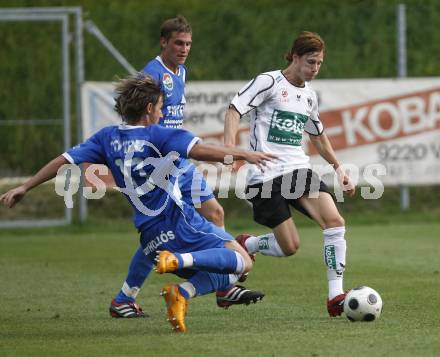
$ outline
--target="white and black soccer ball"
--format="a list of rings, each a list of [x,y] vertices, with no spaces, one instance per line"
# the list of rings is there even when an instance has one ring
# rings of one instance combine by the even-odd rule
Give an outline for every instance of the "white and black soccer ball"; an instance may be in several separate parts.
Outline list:
[[[358,321],[366,321],[368,322],[376,320],[380,317],[383,305],[382,299],[378,292],[371,288],[366,286],[359,286],[348,292],[345,298],[344,305],[344,312],[349,320],[353,322]]]

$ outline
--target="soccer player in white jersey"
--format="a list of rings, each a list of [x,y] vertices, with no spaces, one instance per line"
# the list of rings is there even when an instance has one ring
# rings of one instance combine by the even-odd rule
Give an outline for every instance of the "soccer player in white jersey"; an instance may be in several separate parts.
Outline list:
[[[248,199],[252,204],[255,221],[272,229],[272,233],[256,237],[245,235],[237,238],[250,254],[260,253],[272,256],[283,257],[295,254],[299,247],[299,234],[291,215],[289,205],[310,217],[322,228],[324,239],[324,259],[327,267],[328,289],[327,308],[330,316],[338,316],[342,314],[345,295],[343,288],[343,275],[346,259],[345,222],[326,186],[310,168],[309,159],[301,145],[304,131],[309,134],[310,140],[320,154],[339,173],[345,191],[350,196],[354,196],[355,188],[349,178],[343,171],[319,118],[317,96],[308,83],[317,75],[324,60],[325,48],[324,42],[318,34],[310,32],[302,32],[294,41],[292,48],[286,56],[288,63],[287,68],[260,74],[239,91],[233,99],[225,117],[225,145],[234,148],[240,117],[249,112],[251,116],[250,129],[250,148],[255,151],[277,154],[278,160],[270,163],[264,173],[252,166],[248,174],[246,191]]]

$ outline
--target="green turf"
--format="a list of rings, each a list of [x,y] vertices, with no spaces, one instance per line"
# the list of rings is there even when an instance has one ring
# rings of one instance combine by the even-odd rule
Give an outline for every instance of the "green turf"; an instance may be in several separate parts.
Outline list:
[[[164,282],[174,280],[174,276],[151,276],[138,300],[151,317],[147,319],[124,320],[110,319],[107,310],[110,301],[124,280],[126,268],[137,242],[135,230],[121,226],[91,226],[9,231],[0,231],[0,356],[97,356],[120,355],[167,356],[438,356],[440,352],[440,224],[426,224],[353,226],[348,228],[348,267],[345,280],[347,288],[362,284],[371,286],[380,292],[384,301],[382,318],[374,323],[352,323],[344,318],[329,319],[324,304],[326,293],[325,270],[322,261],[322,239],[318,228],[301,227],[302,247],[296,256],[283,259],[259,256],[246,286],[264,290],[266,296],[260,304],[221,310],[215,306],[214,296],[199,297],[191,301],[187,318],[188,333],[184,335],[173,334],[165,318],[165,306],[158,293]]]

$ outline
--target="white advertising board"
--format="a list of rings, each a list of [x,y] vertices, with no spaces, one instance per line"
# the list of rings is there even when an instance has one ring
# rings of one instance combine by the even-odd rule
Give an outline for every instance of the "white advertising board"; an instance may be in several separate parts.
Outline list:
[[[412,79],[324,80],[315,80],[311,86],[317,91],[320,103],[320,116],[326,131],[341,162],[359,167],[362,171],[367,166],[373,164],[382,164],[387,173],[381,179],[385,185],[407,184],[411,185],[432,184],[440,184],[440,78],[413,78]],[[223,126],[224,114],[232,97],[246,82],[242,81],[194,81],[187,84],[186,91],[185,128],[209,142],[221,144],[223,139]],[[114,103],[111,83],[89,82],[83,86],[82,95],[84,136],[88,137],[104,126],[121,122],[113,110]],[[245,117],[242,123],[239,134],[239,146],[247,147],[248,137],[247,121]],[[303,147],[311,155],[312,164],[321,164],[325,163],[306,139]]]

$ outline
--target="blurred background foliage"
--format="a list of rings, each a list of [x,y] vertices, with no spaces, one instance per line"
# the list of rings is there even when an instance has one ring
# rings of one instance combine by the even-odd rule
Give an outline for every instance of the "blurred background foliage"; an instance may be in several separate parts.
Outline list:
[[[182,14],[191,22],[193,29],[193,46],[188,60],[189,80],[246,80],[261,72],[285,67],[284,54],[289,50],[296,35],[304,29],[321,33],[327,44],[327,55],[319,78],[388,78],[397,76],[396,53],[396,5],[400,1],[294,0],[123,0],[0,0],[0,7],[82,6],[85,20],[91,19],[135,68],[141,69],[147,61],[159,53],[159,28],[164,19]],[[0,59],[0,129],[3,137],[0,143],[0,173],[1,177],[29,174],[62,150],[62,125],[42,126],[19,126],[1,125],[2,120],[57,119],[62,117],[60,25],[56,23],[0,22],[1,54]],[[406,0],[407,15],[408,77],[437,76],[440,71],[440,28],[437,22],[440,17],[440,2],[435,0]],[[117,76],[126,76],[126,71],[93,36],[84,31],[85,65],[85,78],[90,81],[112,81]],[[75,89],[72,74],[72,139],[75,144]]]

